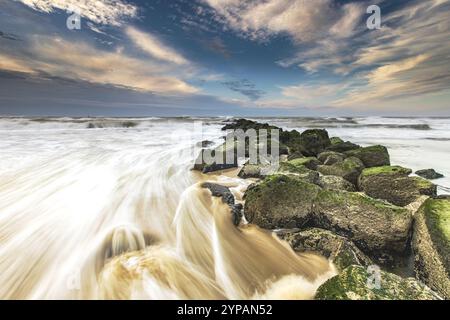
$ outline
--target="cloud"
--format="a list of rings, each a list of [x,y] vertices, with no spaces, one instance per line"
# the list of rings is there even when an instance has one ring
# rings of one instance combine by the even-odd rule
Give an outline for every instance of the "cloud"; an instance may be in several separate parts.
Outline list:
[[[229,89],[233,91],[237,92],[247,97],[251,100],[257,100],[261,98],[265,93],[264,91],[256,89],[256,86],[248,80],[247,79],[244,79],[240,80],[223,82],[223,86],[224,85]]]
[[[8,40],[13,40],[15,41],[20,39],[15,35],[7,33],[5,33],[1,31],[0,32],[0,38],[2,38]]]
[[[125,32],[135,45],[148,54],[153,57],[160,60],[172,63],[179,65],[185,65],[189,63],[182,55],[178,53],[173,49],[164,44],[155,36],[149,33],[143,32],[133,27],[128,27]]]
[[[213,52],[217,53],[221,55],[225,58],[227,59],[231,58],[231,53],[228,49],[224,42],[223,42],[221,38],[217,37],[215,37],[211,39],[205,39],[201,40],[202,45],[209,50]]]
[[[261,0],[244,2],[237,0],[202,0],[216,11],[216,19],[224,23],[229,27],[247,37],[254,39],[264,40],[272,36],[286,34],[298,42],[314,41],[325,37],[331,33],[340,37],[346,37],[352,35],[363,11],[361,5],[355,4],[339,5],[331,0]]]
[[[90,0],[17,0],[36,10],[48,13],[54,12],[57,9],[65,11],[71,11],[78,10],[81,16],[82,17],[98,24],[118,26],[122,25],[125,18],[133,18],[137,16],[138,10],[136,6],[127,3],[121,0],[98,0],[94,1]]]
[[[119,52],[109,52],[97,49],[83,42],[71,42],[58,38],[46,36],[36,36],[29,46],[29,52],[23,53],[20,59],[18,54],[13,58],[6,56],[1,56],[0,69],[5,70],[47,75],[69,79],[85,81],[99,84],[116,86],[135,90],[167,94],[190,94],[195,93],[199,90],[172,74],[172,70],[166,66],[147,60],[143,60],[128,56]]]

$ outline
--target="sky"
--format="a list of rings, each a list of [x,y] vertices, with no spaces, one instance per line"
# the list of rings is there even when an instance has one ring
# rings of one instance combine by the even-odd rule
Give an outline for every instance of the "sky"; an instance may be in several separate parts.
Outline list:
[[[184,116],[192,115],[233,116],[239,115],[286,116],[393,115],[406,116],[450,116],[450,0],[219,0],[160,0],[147,1],[111,0],[0,0],[0,115],[51,116]],[[368,29],[367,21],[373,14],[366,9],[375,4],[381,9],[381,26],[377,29]],[[80,29],[75,23],[78,16]]]

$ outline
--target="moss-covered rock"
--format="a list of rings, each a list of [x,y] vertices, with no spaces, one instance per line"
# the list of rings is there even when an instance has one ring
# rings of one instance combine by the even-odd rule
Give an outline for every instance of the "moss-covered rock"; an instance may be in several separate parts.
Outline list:
[[[440,297],[429,288],[415,279],[411,278],[402,278],[396,275],[381,270],[378,278],[372,271],[360,266],[350,266],[344,270],[341,274],[330,279],[320,286],[316,294],[315,299],[320,300],[440,300]],[[375,282],[379,279],[379,285]]]
[[[415,215],[413,245],[413,249],[415,257],[415,270],[416,276],[447,299],[450,299],[450,198],[444,198],[440,199],[428,199],[421,207]]]
[[[222,129],[223,131],[228,130],[241,130],[246,131],[251,129],[258,130],[265,129],[263,130],[279,129],[278,127],[270,125],[266,123],[261,123],[245,119],[237,119],[225,125]]]
[[[409,236],[412,225],[412,215],[409,210],[389,204],[383,201],[373,199],[363,194],[343,191],[329,190],[321,190],[314,201],[313,212],[313,222],[315,226],[335,232],[340,235],[348,237],[351,240],[364,252],[381,263],[392,262],[394,257],[405,255],[407,252]]]
[[[356,191],[356,186],[351,183],[343,178],[338,176],[333,176],[329,175],[331,176],[320,176],[319,178],[318,185],[324,189],[329,190],[340,190],[354,192]]]
[[[245,205],[244,210],[246,219],[250,222],[267,229],[303,227],[309,221],[313,202],[321,188],[308,182],[306,182],[297,176],[277,174],[269,176],[260,183],[250,187],[245,194]]]
[[[203,173],[207,173],[234,168],[238,168],[238,156],[239,154],[238,149],[239,147],[237,142],[233,143],[224,143],[216,148],[212,150],[206,149],[202,150],[196,160],[193,170],[203,171]],[[241,155],[244,156],[245,154]]]
[[[340,272],[341,271],[351,265],[357,265],[368,266],[373,264],[370,258],[369,258],[362,252],[349,240],[344,237],[334,234],[333,232],[317,228],[312,228],[303,231],[285,232],[278,233],[278,236],[289,243],[294,250],[300,252],[315,252],[331,260]]]
[[[330,146],[326,148],[326,150],[338,152],[342,153],[353,150],[361,148],[360,146],[351,142],[347,141],[345,142],[339,142],[335,143]]]
[[[327,165],[331,165],[344,161],[344,160],[346,157],[344,154],[332,151],[326,151],[321,153],[320,153],[317,158],[322,164]]]
[[[271,174],[270,165],[254,164],[246,163],[242,168],[239,173],[238,176],[243,179],[256,178],[257,178],[261,179],[270,174]]]
[[[433,169],[422,169],[424,170],[419,170],[414,173],[418,175],[418,176],[431,180],[443,178],[445,176],[442,174],[437,172]]]
[[[293,160],[289,160],[287,163],[292,164],[292,165],[297,167],[300,166],[304,166],[309,169],[314,170],[316,170],[318,165],[320,165],[320,163],[317,158],[313,157],[304,157],[302,158],[298,158]]]
[[[417,200],[422,195],[435,196],[437,191],[437,187],[427,180],[417,177],[407,177],[412,172],[411,169],[395,166],[383,166],[381,167],[374,167],[363,170],[358,180],[358,186],[359,190],[363,191],[368,195],[374,198],[386,200],[393,204],[400,206],[405,206]]]
[[[364,168],[362,161],[357,158],[353,157],[349,157],[343,161],[332,165],[320,165],[317,167],[317,171],[324,175],[330,175],[337,176],[341,177],[355,185],[357,184],[358,178],[360,174]]]
[[[310,169],[303,165],[294,163],[291,161],[287,161],[289,162],[284,162],[280,163],[278,171],[281,174],[294,175],[300,179],[310,183],[317,184],[319,183],[319,173]]]
[[[322,129],[313,129],[311,130],[306,130],[301,134],[300,139],[302,145],[304,149],[302,152],[307,156],[316,156],[332,144],[331,143],[327,131]]]
[[[339,144],[344,142],[341,138],[337,137],[331,137],[330,139],[331,145],[334,145]]]
[[[390,166],[390,157],[388,151],[386,147],[379,145],[375,145],[377,146],[372,146],[353,150],[345,152],[345,155],[359,158],[364,164],[368,168],[373,167],[386,166]]]

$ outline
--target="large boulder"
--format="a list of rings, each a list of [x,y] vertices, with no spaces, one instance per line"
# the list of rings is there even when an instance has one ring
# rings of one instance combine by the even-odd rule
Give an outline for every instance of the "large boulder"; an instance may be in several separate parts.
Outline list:
[[[415,216],[413,243],[413,250],[415,257],[414,267],[416,276],[447,299],[450,299],[450,198],[443,198],[441,199],[428,199],[421,207],[418,211]]]
[[[318,159],[314,157],[302,157],[304,158],[299,158],[291,160],[285,163],[293,165],[295,167],[304,166],[309,169],[312,170],[316,170],[318,165],[320,165],[320,163]]]
[[[344,142],[341,138],[337,137],[331,137],[330,139],[331,145],[334,145],[339,144]]]
[[[357,265],[368,266],[373,264],[370,258],[369,258],[362,252],[349,240],[332,232],[322,229],[316,228],[313,228],[302,231],[289,231],[276,233],[280,238],[288,242],[293,249],[298,252],[315,252],[331,260],[339,271],[341,271],[351,265]]]
[[[333,151],[326,151],[321,153],[320,153],[317,158],[322,164],[328,165],[332,165],[336,163],[343,162],[346,157],[344,154]]]
[[[236,143],[231,144],[224,143],[213,150],[203,149],[196,160],[193,170],[201,171],[204,173],[209,173],[238,167],[238,144]],[[218,161],[209,162],[205,160],[208,159],[207,155],[209,155]]]
[[[312,130],[307,130],[302,133],[300,137],[300,140],[303,147],[302,153],[308,156],[316,156],[332,144],[331,143],[327,131],[322,129],[310,129]]]
[[[359,266],[350,266],[344,270],[341,274],[330,279],[320,286],[316,294],[315,299],[320,300],[440,300],[441,298],[428,287],[413,278],[402,278],[396,275],[381,270],[369,269]],[[379,272],[378,276],[375,272]]]
[[[379,145],[375,145],[377,146],[372,146],[363,148],[359,148],[354,150],[347,151],[344,153],[348,156],[356,157],[360,159],[364,164],[368,168],[372,167],[385,166],[390,166],[390,157],[388,151],[386,147]]]
[[[409,177],[408,175],[412,172],[411,169],[395,166],[384,166],[382,167],[374,167],[363,170],[358,180],[358,188],[373,198],[382,199],[399,206],[405,206],[417,200],[422,195],[435,196],[437,192],[437,187],[430,182],[420,177]]]
[[[268,175],[274,173],[271,166],[267,164],[251,164],[247,162],[242,168],[239,173],[238,176],[243,179],[255,178],[262,179]]]
[[[289,175],[276,174],[268,177],[258,184],[250,186],[245,195],[245,204],[244,211],[246,219],[250,222],[267,229],[303,227],[309,221],[314,199],[320,191],[320,187],[305,181],[298,177]]]
[[[443,178],[445,176],[442,174],[437,172],[433,169],[422,169],[424,170],[419,170],[415,172],[415,174],[426,179],[432,180],[437,179]]]
[[[343,178],[338,176],[334,176],[330,175],[331,176],[320,176],[319,178],[318,185],[324,189],[329,190],[340,190],[353,192],[357,191],[355,185],[351,183]]]
[[[341,153],[357,149],[362,148],[358,145],[348,141],[344,142],[342,140],[340,141],[335,140],[330,146],[326,148],[326,150],[331,151],[333,151]]]
[[[337,176],[341,177],[350,182],[356,185],[360,174],[364,168],[364,165],[360,159],[353,157],[349,157],[343,161],[336,163],[332,165],[320,165],[317,167],[317,171],[324,175],[330,175]]]
[[[300,164],[297,164],[295,160],[294,161],[282,162],[279,166],[278,173],[280,173],[290,175],[294,175],[303,180],[314,184],[318,184],[319,182],[319,173],[316,171],[309,169],[304,165]]]
[[[312,219],[315,226],[335,232],[340,235],[347,237],[351,240],[362,250],[371,257],[376,259],[381,263],[392,263],[396,257],[406,255],[408,247],[408,242],[412,225],[412,214],[408,209],[395,206],[382,201],[373,199],[363,194],[343,191],[331,190],[321,190],[314,202]]]

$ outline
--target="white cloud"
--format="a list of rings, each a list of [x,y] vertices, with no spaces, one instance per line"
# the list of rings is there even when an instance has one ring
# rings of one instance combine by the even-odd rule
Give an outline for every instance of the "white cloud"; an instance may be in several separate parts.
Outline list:
[[[182,55],[178,53],[173,49],[162,43],[158,38],[151,34],[143,32],[132,27],[128,27],[126,30],[126,33],[136,46],[151,56],[157,59],[179,65],[184,65],[189,63]]]
[[[125,18],[131,18],[136,17],[138,11],[136,6],[127,3],[121,0],[94,0],[96,1],[88,0],[16,0],[36,10],[49,13],[57,9],[66,11],[71,10],[79,10],[82,17],[98,24],[120,26]]]
[[[38,74],[43,73],[51,76],[86,81],[99,84],[130,88],[130,89],[164,94],[195,94],[198,90],[184,81],[174,74],[172,69],[159,63],[155,63],[148,59],[143,60],[128,56],[120,52],[105,52],[82,42],[69,42],[62,39],[45,36],[36,36],[28,48],[29,52],[13,59],[5,55],[0,56],[0,69]]]

